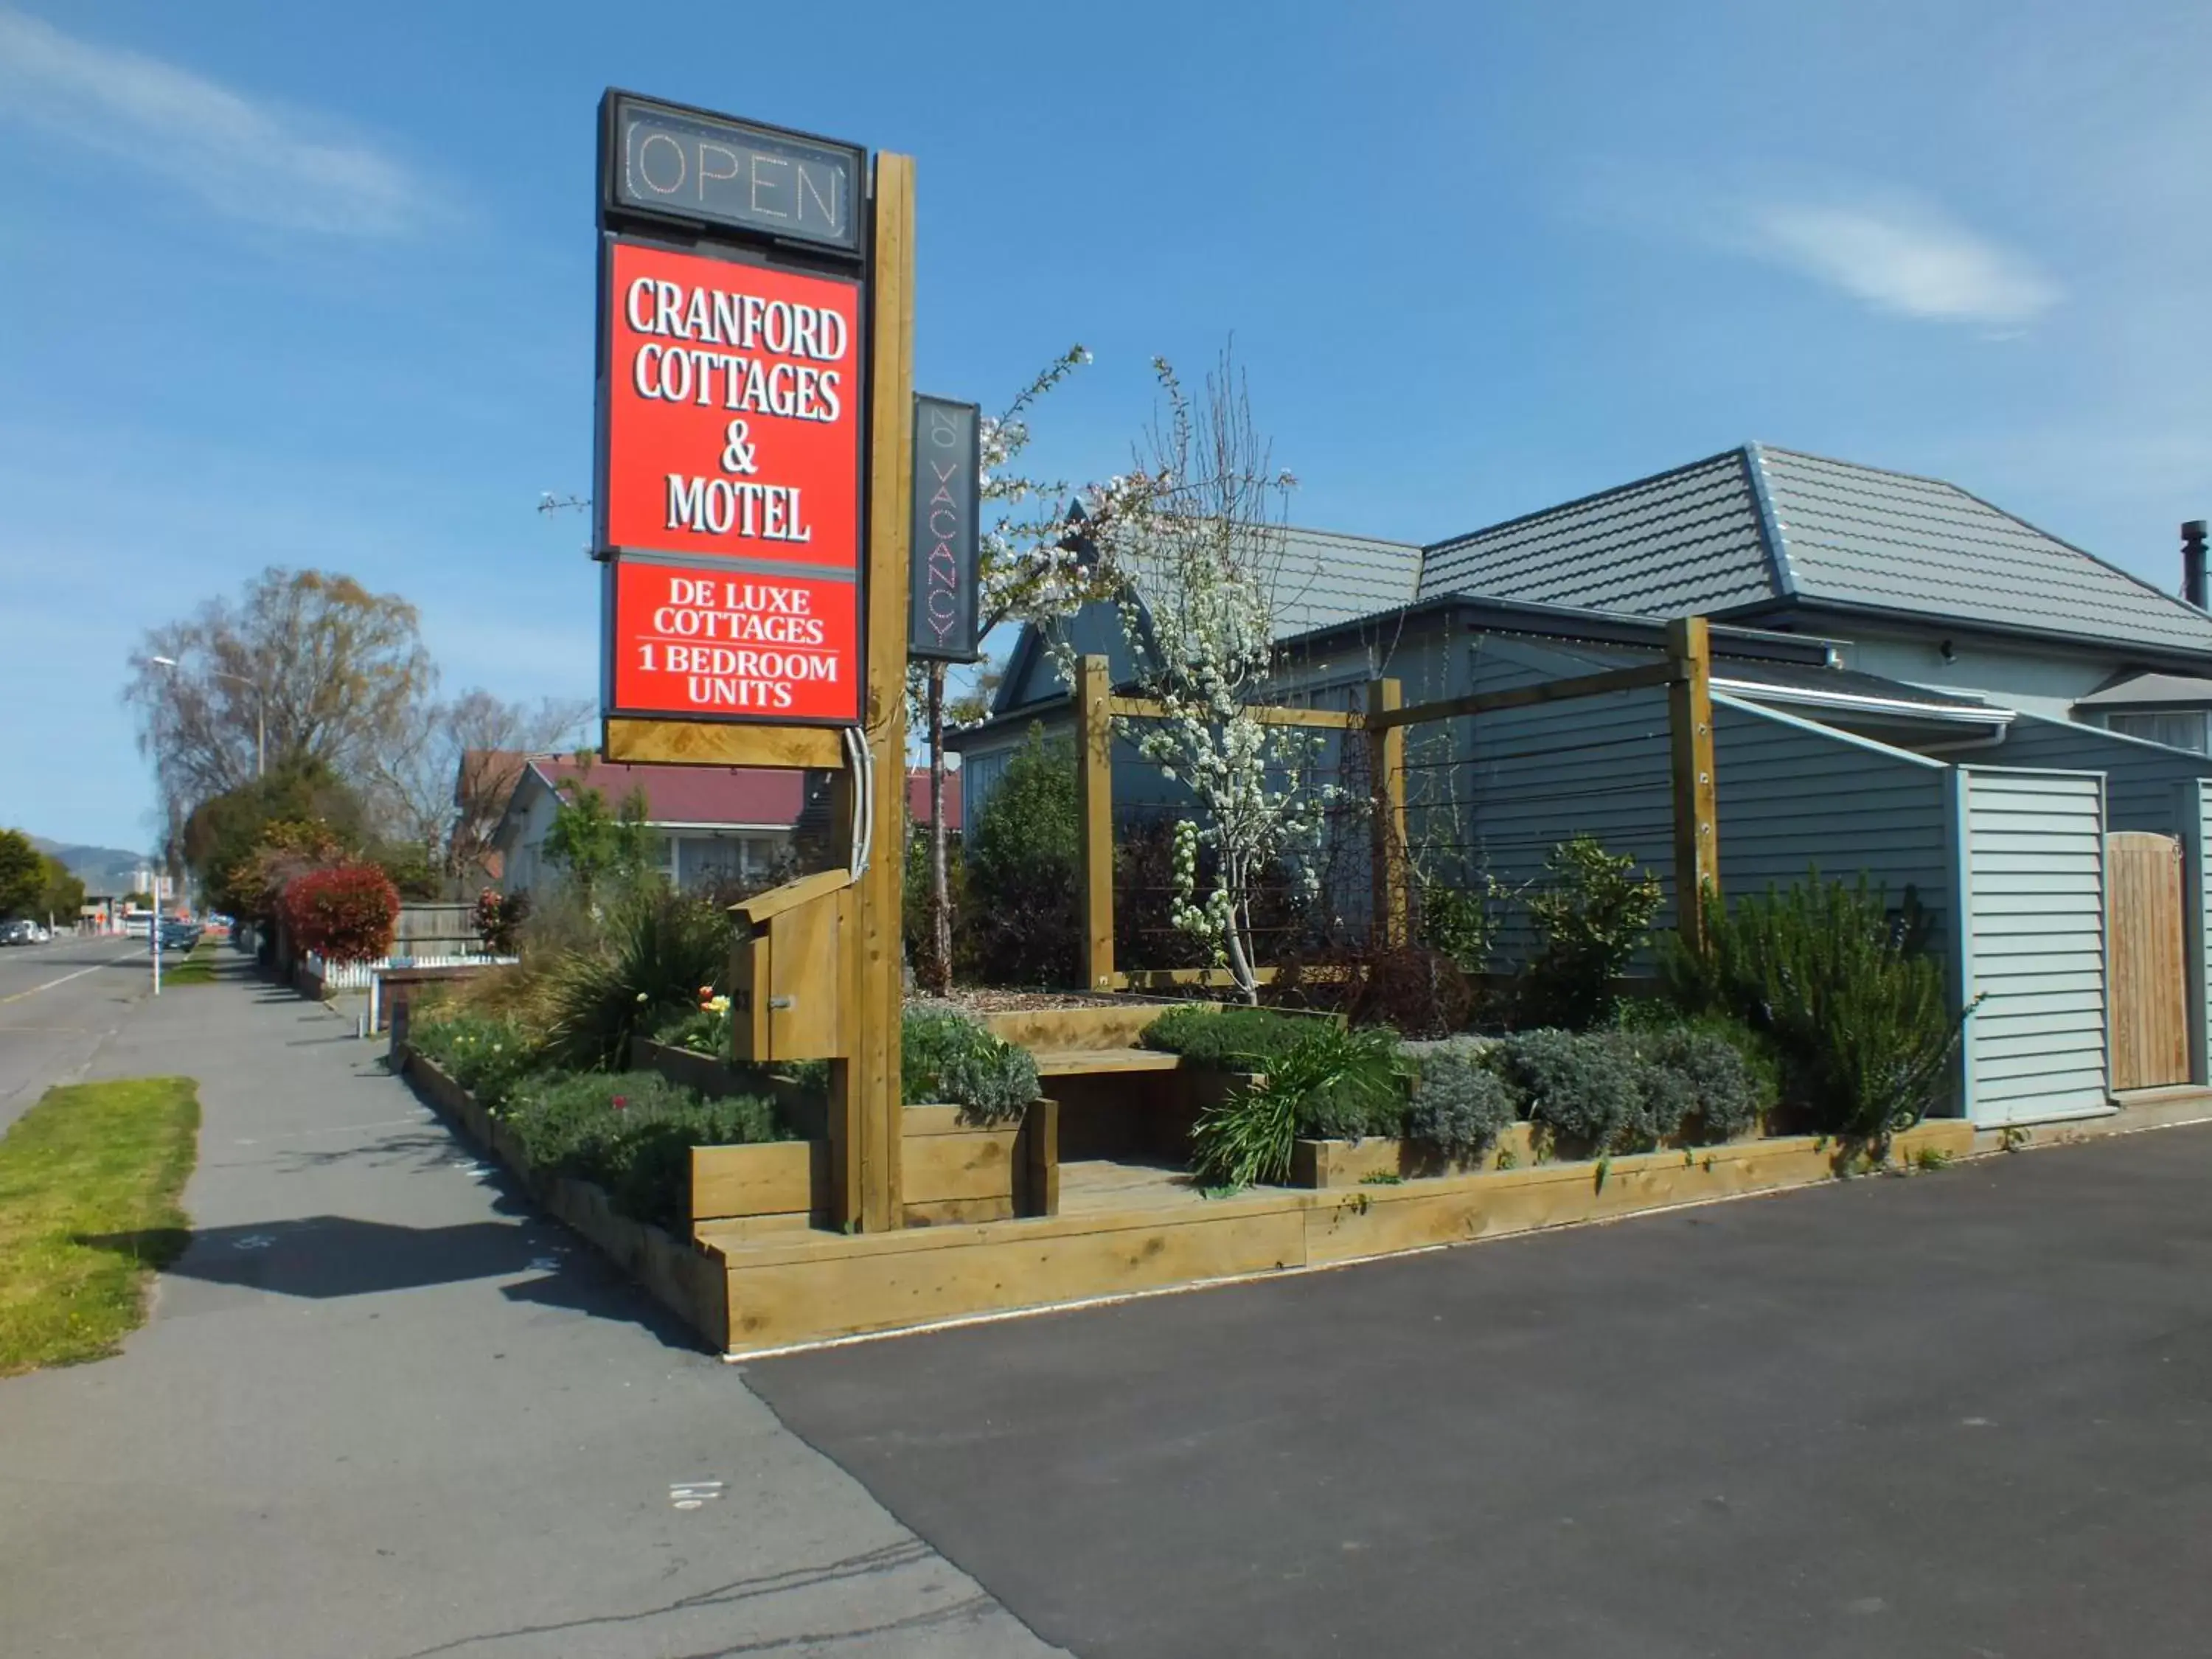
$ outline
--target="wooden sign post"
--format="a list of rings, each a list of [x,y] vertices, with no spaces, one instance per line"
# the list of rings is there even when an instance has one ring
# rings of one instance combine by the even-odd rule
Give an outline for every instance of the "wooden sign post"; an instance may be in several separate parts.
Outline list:
[[[891,154],[868,158],[861,148],[611,90],[600,106],[595,556],[605,562],[602,750],[615,762],[836,769],[843,824],[860,824],[868,845],[841,847],[841,868],[804,877],[740,906],[732,923],[732,1050],[753,1060],[828,1059],[833,1207],[837,1224],[873,1232],[902,1225],[900,1032],[905,760],[904,701],[912,507],[914,161]]]
[[[841,1221],[871,1232],[902,1224],[901,1046],[903,843],[905,812],[905,674],[910,506],[915,168],[908,156],[878,155],[875,177],[874,267],[866,624],[866,691],[864,728],[872,773],[872,841],[858,887],[854,939],[848,944],[853,1040],[847,1059],[833,1062],[830,1111],[833,1181]]]

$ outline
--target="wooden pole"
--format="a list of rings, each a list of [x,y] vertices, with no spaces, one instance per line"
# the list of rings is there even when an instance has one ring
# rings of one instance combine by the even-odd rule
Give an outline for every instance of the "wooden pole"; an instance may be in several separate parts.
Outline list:
[[[1410,944],[1411,916],[1405,789],[1405,727],[1401,725],[1370,725],[1368,737],[1371,768],[1374,905],[1375,921],[1385,948],[1396,949]],[[1397,678],[1382,678],[1370,683],[1366,705],[1370,716],[1402,708],[1402,684]]]
[[[1709,625],[1705,617],[1692,617],[1671,620],[1666,634],[1672,675],[1669,703],[1674,835],[1674,866],[1678,928],[1690,949],[1702,954],[1706,945],[1704,896],[1720,891],[1711,682],[1711,661]]]
[[[832,1064],[832,1178],[839,1220],[873,1233],[902,1226],[901,1048],[903,842],[905,821],[904,687],[911,455],[915,167],[911,157],[884,153],[876,161],[866,605],[866,691],[864,728],[872,752],[873,827],[867,866],[853,895],[851,936],[844,946],[854,1015],[849,1059]]]
[[[1089,655],[1081,659],[1076,707],[1079,803],[1082,818],[1080,915],[1087,986],[1093,990],[1111,990],[1115,971],[1114,961],[1111,682],[1109,661],[1104,656]]]

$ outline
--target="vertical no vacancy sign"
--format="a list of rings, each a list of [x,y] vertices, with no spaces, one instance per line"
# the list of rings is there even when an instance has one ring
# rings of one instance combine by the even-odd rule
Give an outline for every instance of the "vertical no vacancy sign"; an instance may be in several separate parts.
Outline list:
[[[860,281],[823,270],[684,250],[616,233],[601,239],[599,463],[595,507],[606,584],[607,659],[603,702],[609,715],[788,723],[855,723],[865,695],[860,649],[861,488],[865,336]]]

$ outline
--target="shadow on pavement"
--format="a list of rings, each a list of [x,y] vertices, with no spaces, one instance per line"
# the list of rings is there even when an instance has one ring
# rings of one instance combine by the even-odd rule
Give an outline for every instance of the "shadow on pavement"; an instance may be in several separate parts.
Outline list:
[[[150,1262],[174,1276],[279,1295],[317,1300],[376,1294],[483,1279],[532,1275],[500,1288],[507,1299],[639,1326],[671,1347],[698,1352],[698,1337],[562,1226],[534,1218],[471,1222],[422,1229],[337,1215],[318,1216],[202,1230],[157,1229],[78,1237],[76,1242]],[[497,1201],[502,1212],[523,1212],[524,1202],[503,1194]]]
[[[139,1255],[181,1237],[188,1244],[167,1270],[179,1276],[308,1298],[345,1297],[521,1273],[534,1267],[550,1272],[558,1266],[551,1245],[532,1238],[515,1222],[487,1220],[424,1230],[331,1214],[199,1231],[160,1230],[80,1237],[81,1243]]]

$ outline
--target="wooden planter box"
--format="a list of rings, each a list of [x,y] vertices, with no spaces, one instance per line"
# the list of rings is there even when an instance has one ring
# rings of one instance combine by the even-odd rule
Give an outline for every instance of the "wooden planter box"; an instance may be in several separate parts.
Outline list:
[[[533,1170],[517,1139],[440,1066],[403,1044],[398,1049],[402,1070],[420,1092],[471,1139],[495,1156],[523,1182],[537,1202],[619,1266],[718,1352],[729,1346],[727,1269],[723,1256],[615,1212],[603,1190],[588,1183]]]
[[[912,1105],[904,1109],[902,1173],[905,1224],[908,1227],[1055,1214],[1059,1208],[1058,1106],[1041,1100],[1014,1124],[978,1124],[964,1120],[964,1109],[950,1105]],[[828,1140],[812,1139],[759,1146],[704,1146],[692,1148],[692,1212],[696,1237],[707,1240],[749,1237],[765,1232],[835,1225]]]
[[[1058,1209],[1058,1107],[1041,1100],[1018,1121],[1000,1124],[973,1123],[958,1106],[915,1104],[904,1108],[902,1180],[906,1226],[1054,1214]],[[825,1103],[782,1078],[770,1079],[780,1113],[805,1139],[758,1146],[703,1146],[692,1148],[692,1218],[696,1238],[736,1239],[793,1229],[835,1226]],[[632,1063],[715,1099],[758,1091],[759,1079],[721,1060],[641,1038],[633,1043]]]
[[[1302,1139],[1296,1143],[1290,1184],[1295,1187],[1323,1189],[1387,1183],[1387,1177],[1413,1179],[1528,1167],[1537,1164],[1584,1164],[1594,1168],[1595,1161],[1577,1149],[1561,1147],[1547,1139],[1539,1126],[1523,1120],[1504,1132],[1489,1152],[1476,1163],[1455,1164],[1413,1142],[1372,1136],[1358,1140]],[[1714,1146],[1686,1146],[1670,1143],[1660,1150],[1679,1157],[1686,1152],[1696,1158],[1720,1148],[1753,1144],[1772,1137],[1761,1125]]]
[[[1528,1166],[1540,1161],[1533,1125],[1522,1121],[1501,1133],[1496,1145],[1480,1160],[1459,1164],[1415,1142],[1371,1136],[1357,1142],[1340,1139],[1298,1139],[1294,1147],[1291,1186],[1323,1190],[1387,1182],[1387,1178],[1410,1179]]]
[[[1002,1041],[1040,1052],[1066,1051],[1138,1047],[1142,1032],[1176,1004],[1164,1001],[1137,1001],[1121,1006],[1089,1006],[1055,1009],[1009,1011],[977,1016],[982,1024]]]

